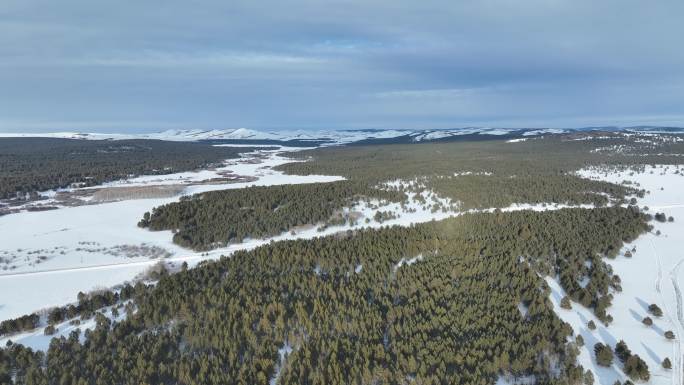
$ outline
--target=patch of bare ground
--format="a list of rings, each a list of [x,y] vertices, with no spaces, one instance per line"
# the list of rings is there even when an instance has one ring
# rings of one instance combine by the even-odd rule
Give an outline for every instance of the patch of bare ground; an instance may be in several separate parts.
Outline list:
[[[134,187],[114,187],[98,189],[93,193],[92,202],[98,203],[136,199],[165,198],[176,196],[181,193],[186,186],[177,184],[175,185],[136,186]]]

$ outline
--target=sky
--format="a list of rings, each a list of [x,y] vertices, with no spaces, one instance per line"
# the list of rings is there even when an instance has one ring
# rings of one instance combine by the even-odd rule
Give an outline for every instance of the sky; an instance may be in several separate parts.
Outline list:
[[[0,132],[88,131],[93,132],[145,132],[169,129],[214,129],[243,127],[274,130],[285,129],[440,128],[475,126],[518,127],[559,127],[653,125],[684,125],[684,0],[466,0],[434,1],[368,0],[326,1],[251,0],[181,1],[3,0],[0,6]]]

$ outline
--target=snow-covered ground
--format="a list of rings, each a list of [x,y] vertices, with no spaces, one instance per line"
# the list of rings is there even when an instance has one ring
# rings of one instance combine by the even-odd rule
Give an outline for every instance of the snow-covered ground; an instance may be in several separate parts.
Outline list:
[[[78,292],[111,287],[133,279],[163,258],[169,262],[200,259],[200,255],[172,244],[170,232],[151,232],[136,226],[145,211],[178,200],[179,196],[160,199],[133,199],[100,204],[61,208],[57,210],[19,213],[0,217],[0,233],[5,235],[0,245],[0,320],[12,318],[51,306],[63,305],[75,301]],[[257,180],[244,183],[212,184],[188,184],[180,195],[185,195],[213,190],[284,184],[328,182],[344,179],[336,176],[289,176],[273,170],[273,166],[293,161],[279,155],[280,151],[264,150],[230,163],[226,168],[239,175],[252,176]],[[204,171],[135,178],[121,184],[142,186],[163,184],[169,181],[190,180],[197,182],[215,177],[217,171]],[[245,247],[254,247],[251,242],[246,242]]]
[[[85,319],[78,317],[73,318],[54,325],[55,329],[54,333],[50,335],[45,335],[45,328],[47,324],[46,316],[42,316],[37,329],[29,331],[1,337],[0,340],[0,346],[5,346],[8,341],[21,344],[32,349],[46,351],[49,347],[50,343],[53,338],[63,337],[68,338],[71,333],[77,330],[80,331],[79,335],[79,339],[82,344],[85,340],[85,331],[95,329],[97,324],[95,314],[92,317]],[[125,301],[116,305],[104,307],[94,314],[101,313],[113,323],[123,321],[127,316],[126,306],[131,306],[132,312],[136,311],[135,306],[129,301]],[[117,315],[111,312],[116,307]]]
[[[267,239],[254,239],[203,253],[196,253],[173,244],[171,231],[152,232],[136,227],[143,213],[157,206],[177,200],[178,196],[160,199],[135,199],[39,212],[26,212],[0,217],[0,233],[7,234],[0,245],[0,320],[12,318],[50,307],[74,302],[79,291],[86,292],[101,288],[110,288],[135,279],[163,259],[165,263],[177,266],[186,261],[191,267],[201,261],[260,246],[272,241],[323,236],[354,228],[408,225],[460,215],[458,204],[426,190],[410,193],[406,204],[381,202],[377,200],[363,201],[342,211],[355,221],[341,226],[308,226]],[[679,285],[681,263],[684,259],[679,245],[684,226],[684,176],[671,166],[668,170],[660,167],[638,174],[584,170],[579,175],[618,183],[630,179],[652,192],[639,201],[640,206],[648,206],[651,213],[662,212],[675,218],[675,222],[655,223],[654,232],[643,236],[625,249],[638,248],[632,259],[621,256],[609,262],[622,280],[623,292],[616,294],[610,312],[616,321],[606,328],[578,303],[570,310],[560,309],[559,303],[564,294],[556,281],[549,279],[553,302],[560,317],[571,324],[576,332],[583,335],[585,346],[581,348],[580,363],[593,371],[598,383],[611,385],[615,379],[626,379],[616,361],[612,368],[602,368],[595,364],[593,345],[599,341],[614,346],[617,341],[625,340],[632,351],[645,359],[651,371],[652,383],[681,385],[682,369],[680,339],[684,332],[684,311]],[[220,169],[160,176],[140,177],[108,184],[109,187],[126,186],[149,186],[163,184],[183,184],[182,195],[212,190],[296,183],[328,182],[343,179],[335,176],[289,176],[273,170],[273,166],[292,161],[279,155],[292,147],[257,151]],[[228,171],[236,175],[254,177],[254,181],[238,183],[197,184]],[[49,340],[40,330],[9,337],[43,349]],[[666,312],[662,318],[653,317],[654,325],[646,328],[640,320],[647,315],[646,306],[657,303]],[[568,206],[555,204],[542,205],[514,204],[502,211],[560,209]],[[662,369],[660,363],[666,356],[672,360],[673,370]],[[59,334],[68,335],[71,325],[59,325]],[[672,329],[678,339],[670,341],[662,335]],[[374,218],[378,211],[392,214],[379,221]],[[597,330],[590,331],[585,324],[594,318]],[[387,188],[410,182],[387,182]],[[408,266],[419,259],[402,262]],[[354,272],[360,272],[363,267],[359,265]]]
[[[202,253],[193,252],[173,244],[171,231],[153,232],[136,227],[143,213],[154,207],[175,201],[180,196],[156,199],[132,199],[114,202],[63,208],[56,210],[36,212],[24,212],[0,217],[0,234],[11,234],[0,245],[0,320],[16,317],[46,308],[75,302],[77,293],[113,287],[138,278],[161,260],[168,264],[177,266],[186,261],[191,266],[205,259],[212,259],[241,250],[251,249],[272,241],[292,239],[309,239],[351,229],[366,227],[374,228],[390,225],[408,225],[460,215],[457,202],[444,199],[428,190],[409,194],[409,200],[405,204],[381,202],[376,200],[363,201],[343,210],[343,214],[355,219],[341,226],[327,226],[320,224],[300,228],[268,239],[253,239]],[[220,169],[160,176],[144,176],[124,181],[108,183],[108,186],[149,186],[184,181],[182,195],[214,190],[283,184],[325,182],[344,179],[336,176],[292,176],[273,170],[273,166],[293,161],[281,156],[281,152],[296,150],[290,147],[257,151]],[[196,184],[229,169],[235,175],[255,177],[253,182],[218,184]],[[532,205],[522,204],[509,207],[503,210],[545,210],[568,207],[563,205]],[[374,218],[379,211],[385,214],[380,220]]]
[[[681,339],[684,335],[684,310],[680,287],[684,272],[681,266],[684,259],[682,244],[684,240],[684,177],[675,166],[646,167],[644,173],[618,172],[594,169],[580,171],[579,176],[618,183],[628,180],[637,183],[641,187],[651,192],[637,202],[640,207],[648,206],[650,214],[661,212],[674,217],[674,222],[653,222],[653,231],[640,237],[634,242],[627,245],[616,259],[607,261],[621,278],[623,292],[614,293],[613,305],[607,310],[615,319],[607,328],[588,310],[575,302],[570,310],[560,308],[560,301],[564,294],[557,281],[551,278],[547,279],[552,291],[551,299],[557,312],[562,319],[572,325],[576,334],[582,335],[585,344],[581,349],[579,360],[584,367],[593,370],[597,383],[611,385],[617,380],[623,381],[627,379],[617,358],[609,369],[596,364],[593,348],[598,341],[613,347],[621,340],[625,341],[633,354],[638,354],[649,366],[652,384],[682,384],[683,373]],[[656,317],[648,313],[649,304],[657,304],[664,312],[663,317]],[[662,369],[661,363],[667,356],[672,362],[672,370]],[[676,335],[676,340],[667,340],[663,333],[671,329]],[[653,319],[653,325],[649,327],[642,323],[643,318],[648,316]],[[598,328],[592,331],[586,325],[592,319]],[[625,257],[625,251],[637,249],[631,258]]]

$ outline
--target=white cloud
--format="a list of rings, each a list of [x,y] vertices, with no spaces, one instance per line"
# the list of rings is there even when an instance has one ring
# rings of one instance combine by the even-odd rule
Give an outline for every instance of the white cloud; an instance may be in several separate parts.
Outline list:
[[[473,88],[460,88],[438,89],[401,90],[381,92],[374,93],[372,96],[379,99],[435,99],[439,100],[448,99],[456,99],[471,96],[485,92],[490,92],[494,89],[491,87],[475,87]]]

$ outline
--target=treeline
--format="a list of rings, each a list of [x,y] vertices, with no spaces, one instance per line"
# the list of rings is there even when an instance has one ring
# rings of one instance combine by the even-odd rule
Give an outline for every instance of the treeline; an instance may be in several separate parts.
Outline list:
[[[48,310],[46,320],[48,324],[53,325],[78,317],[85,319],[91,318],[96,312],[104,307],[110,306],[125,301],[132,299],[137,295],[141,295],[146,289],[142,282],[134,286],[127,284],[117,291],[105,290],[89,293],[79,292],[76,304],[72,304],[60,307],[55,307]],[[0,336],[9,335],[21,332],[34,330],[40,326],[40,316],[35,313],[0,322]]]
[[[197,169],[206,165],[219,163],[226,159],[237,157],[239,153],[250,150],[242,148],[216,147],[200,143],[163,141],[155,140],[83,140],[44,138],[0,138],[0,199],[12,198],[40,191],[67,187],[74,183],[90,186],[135,175],[150,174],[166,174]]]
[[[598,266],[610,276],[599,255],[613,255],[624,241],[633,239],[646,229],[645,216],[630,209],[617,207],[592,210],[568,209],[554,211],[475,214],[420,225],[348,232],[342,235],[274,243],[160,278],[156,286],[144,288],[136,298],[137,312],[116,325],[100,316],[96,327],[81,344],[77,334],[52,340],[47,356],[14,344],[0,351],[0,383],[27,384],[267,384],[272,380],[280,384],[403,384],[408,381],[429,384],[493,384],[500,375],[535,376],[537,383],[578,384],[585,378],[585,371],[576,365],[577,345],[567,342],[573,330],[556,316],[549,298],[550,290],[541,277],[558,272],[579,280],[589,273],[590,281],[586,288],[594,299],[602,299],[604,283],[593,280],[602,276],[591,272]],[[292,349],[281,362],[279,349]]]
[[[83,319],[87,319],[93,316],[97,310],[131,299],[137,294],[141,294],[146,288],[141,284],[134,286],[126,284],[119,291],[105,290],[86,294],[80,291],[77,297],[77,303],[61,307],[56,307],[49,310],[47,317],[47,322],[52,325],[77,317],[81,317]]]
[[[183,198],[179,201],[155,208],[151,213],[145,213],[138,226],[156,230],[175,230],[173,241],[182,246],[200,250],[204,250],[234,242],[240,242],[247,238],[259,238],[278,235],[298,226],[327,221],[343,208],[352,205],[356,200],[374,198],[388,201],[397,202],[405,200],[405,194],[400,192],[380,190],[363,183],[348,181],[340,181],[331,183],[322,183],[251,187],[247,188],[207,192]]]
[[[0,323],[0,336],[19,332],[23,331],[30,330],[37,328],[40,320],[40,316],[34,313],[33,314],[25,315],[12,319],[5,320]]]

